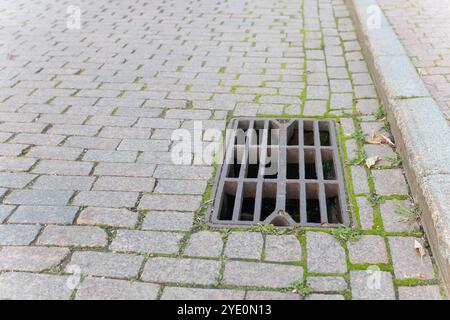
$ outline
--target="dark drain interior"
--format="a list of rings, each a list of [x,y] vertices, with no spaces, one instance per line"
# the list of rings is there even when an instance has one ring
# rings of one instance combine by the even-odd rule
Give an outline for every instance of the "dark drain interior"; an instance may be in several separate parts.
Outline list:
[[[350,225],[350,220],[347,212],[342,174],[334,122],[330,120],[298,119],[277,120],[255,118],[257,119],[233,119],[229,135],[231,143],[227,143],[224,159],[215,188],[215,199],[208,218],[212,224],[227,225],[273,224],[277,226],[317,226],[341,224]]]

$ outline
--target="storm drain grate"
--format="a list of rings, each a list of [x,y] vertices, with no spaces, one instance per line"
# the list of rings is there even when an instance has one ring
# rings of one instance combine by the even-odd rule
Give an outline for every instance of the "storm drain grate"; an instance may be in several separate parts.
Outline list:
[[[309,227],[332,226],[339,224],[350,225],[345,195],[345,190],[334,120],[300,119],[286,119],[280,120],[256,118],[245,119],[234,119],[231,123],[231,130],[227,131],[226,149],[213,192],[214,201],[210,208],[208,219],[213,225],[238,225],[271,224],[278,226],[305,226]]]

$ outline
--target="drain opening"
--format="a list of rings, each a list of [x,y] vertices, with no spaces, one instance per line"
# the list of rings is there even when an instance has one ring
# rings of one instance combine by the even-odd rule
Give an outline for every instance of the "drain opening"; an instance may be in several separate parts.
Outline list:
[[[209,223],[220,225],[245,225],[270,223],[279,226],[314,226],[343,224],[350,225],[350,219],[347,212],[343,178],[341,169],[334,123],[330,120],[293,119],[283,122],[272,119],[236,119],[232,121],[233,143],[228,145],[224,163],[219,171],[219,176],[215,186],[215,196],[214,203],[208,214]]]

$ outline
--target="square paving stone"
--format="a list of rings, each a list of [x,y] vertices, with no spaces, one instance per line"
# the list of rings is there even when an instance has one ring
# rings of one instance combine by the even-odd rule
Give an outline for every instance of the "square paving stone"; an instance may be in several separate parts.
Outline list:
[[[402,172],[400,169],[389,169],[387,170],[372,170],[374,181],[376,193],[382,195],[390,195],[394,194],[399,195],[408,195],[408,187]]]
[[[164,253],[168,254],[177,253],[179,249],[181,239],[183,238],[183,233],[148,231],[123,230],[119,230],[110,247],[113,250],[124,252],[156,253]]]
[[[15,245],[28,245],[35,239],[39,232],[42,226],[36,225],[29,225],[9,224],[0,225],[0,246]]]
[[[44,230],[38,239],[37,243],[41,245],[68,246],[98,247],[107,245],[107,233],[102,229],[97,227],[85,226],[64,226],[48,225]]]
[[[299,294],[293,293],[288,293],[272,291],[247,291],[246,298],[246,300],[301,300],[301,298]]]
[[[76,300],[155,300],[159,291],[159,286],[155,284],[136,282],[132,282],[124,280],[107,279],[87,277],[81,284],[76,295]]]
[[[66,206],[62,207],[52,206],[19,206],[18,208],[9,219],[9,222],[18,223],[32,223],[53,224],[51,223],[60,224],[71,224],[73,221],[78,210],[78,207],[74,207]]]
[[[111,277],[128,278],[136,277],[144,258],[140,256],[129,254],[125,254],[106,252],[74,252],[68,266],[79,266],[82,275],[87,275]],[[66,267],[66,272],[70,272],[69,271]]]
[[[376,166],[391,166],[391,162],[390,162],[386,159],[390,156],[394,155],[394,151],[393,150],[390,146],[383,144],[379,145],[373,144],[366,144],[364,147],[366,152],[367,158],[371,158],[377,156],[381,159],[376,163]]]
[[[338,240],[329,234],[321,232],[307,232],[307,256],[308,270],[309,272],[324,273],[345,273],[347,270],[347,266],[345,252]]]
[[[142,225],[142,229],[147,230],[154,230],[177,231],[187,231],[191,229],[193,222],[194,216],[193,212],[162,211],[161,211],[151,211],[146,214]]]
[[[69,277],[43,274],[9,272],[0,274],[0,299],[17,300],[67,300],[71,295],[72,291],[67,285]]]
[[[261,257],[263,245],[263,238],[260,233],[252,232],[234,232],[229,235],[228,240],[226,245],[225,254],[228,258],[237,258],[256,259],[260,259]]]
[[[184,253],[189,256],[204,257],[219,257],[222,251],[223,245],[222,235],[217,232],[202,231],[195,233],[191,234],[188,245]]]
[[[58,264],[69,254],[69,250],[66,248],[61,248],[33,247],[4,247],[0,252],[0,271],[23,271],[40,272],[49,269]]]
[[[383,224],[385,231],[396,232],[410,232],[415,230],[419,230],[419,225],[415,222],[408,223],[407,217],[402,216],[395,211],[398,206],[403,206],[407,207],[411,206],[411,201],[386,200],[385,202],[381,203],[380,207]]]
[[[244,300],[245,291],[241,291],[225,289],[206,289],[196,288],[174,287],[165,287],[165,288],[161,297],[161,300]]]
[[[133,227],[136,225],[138,218],[138,214],[127,209],[111,208],[90,207],[83,210],[80,214],[77,220],[77,224],[94,225],[105,225],[117,227]]]
[[[348,242],[347,245],[349,253],[350,262],[354,264],[363,263],[388,263],[388,257],[385,242],[383,238],[379,236],[371,235],[362,235],[360,239],[355,242]]]
[[[228,285],[251,286],[266,288],[285,288],[290,286],[303,277],[303,268],[298,266],[254,262],[234,261],[230,261],[225,264],[224,279],[224,283]]]
[[[399,300],[442,300],[442,297],[440,293],[440,289],[438,285],[430,285],[426,286],[403,287],[398,287],[399,296]]]
[[[395,277],[398,279],[416,278],[421,279],[432,279],[435,277],[430,256],[427,253],[425,256],[421,257],[419,253],[415,248],[415,240],[422,244],[422,239],[411,237],[388,237],[393,263]]]
[[[270,261],[278,261],[282,262],[286,261],[301,261],[301,247],[299,241],[296,236],[290,235],[279,235],[281,236],[273,235],[266,236],[265,260]]]
[[[219,275],[220,265],[219,261],[192,259],[169,258],[161,257],[156,257],[154,258],[150,258],[146,264],[142,276],[142,280],[163,283],[185,283],[202,284],[206,285],[211,284],[215,284]]]
[[[392,279],[392,275],[388,272],[372,270],[360,270],[356,271],[350,271],[350,280],[353,300],[395,300],[395,293]]]
[[[348,286],[344,278],[340,277],[336,277],[332,276],[333,277],[312,276],[314,277],[308,277],[306,282],[310,285],[314,292],[340,292],[346,290]]]

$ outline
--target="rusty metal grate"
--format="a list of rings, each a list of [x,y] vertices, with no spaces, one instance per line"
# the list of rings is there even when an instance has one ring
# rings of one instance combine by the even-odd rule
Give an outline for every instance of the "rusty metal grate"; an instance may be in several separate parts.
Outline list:
[[[226,147],[223,158],[223,162],[217,176],[213,194],[214,199],[207,218],[209,223],[222,226],[264,224],[273,224],[277,226],[305,226],[309,227],[334,226],[338,224],[350,225],[345,194],[345,188],[338,148],[338,144],[334,120],[300,119],[285,119],[281,120],[257,118],[244,118],[231,121],[231,130],[227,131]]]

